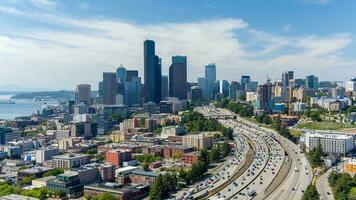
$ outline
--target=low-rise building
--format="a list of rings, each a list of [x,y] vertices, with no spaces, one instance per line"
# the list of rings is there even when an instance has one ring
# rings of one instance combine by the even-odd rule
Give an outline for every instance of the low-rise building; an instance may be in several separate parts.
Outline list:
[[[83,190],[84,188],[80,181],[79,177],[77,173],[69,172],[63,174],[57,175],[55,179],[49,180],[47,183],[47,188],[50,190],[55,190],[55,191],[59,190],[63,191],[71,198],[77,198],[83,196]]]
[[[132,160],[132,151],[128,149],[117,149],[115,150],[111,150],[107,152],[106,153],[106,162],[107,162],[117,167],[122,167],[123,162],[126,161]]]
[[[163,127],[161,133],[160,137],[163,138],[168,138],[170,136],[178,136],[183,134],[184,132],[184,128],[181,126],[177,125],[175,126],[169,126]]]
[[[182,144],[186,146],[194,147],[198,149],[208,149],[212,147],[213,145],[213,136],[209,134],[211,133],[206,132],[202,132],[204,133],[196,134],[184,135],[182,138]]]
[[[349,159],[345,159],[344,167],[344,171],[350,173],[356,173],[356,159],[350,158]]]
[[[115,183],[111,183],[107,182],[109,183],[98,184],[94,184],[90,185],[84,187],[84,194],[90,196],[94,197],[98,197],[100,195],[105,193],[109,193],[115,196],[116,199],[121,200],[136,200],[141,199],[147,196],[149,191],[149,187],[147,186],[140,186],[142,185],[134,186],[124,186],[120,184]]]
[[[32,186],[39,187],[45,187],[47,186],[47,182],[50,180],[52,180],[56,178],[55,176],[47,176],[49,177],[44,177],[35,179],[31,181]]]
[[[36,150],[35,154],[36,156],[36,163],[43,163],[44,161],[52,159],[52,157],[58,155],[60,153],[58,148],[46,148],[42,149]]]
[[[181,161],[185,164],[194,164],[198,162],[199,158],[199,153],[195,152],[193,152],[184,154],[183,155],[181,159]]]
[[[88,155],[80,154],[67,154],[63,155],[53,156],[52,163],[52,167],[58,168],[69,169],[75,168],[89,163],[90,159]]]
[[[138,169],[131,172],[131,174],[129,174],[130,179],[133,184],[140,184],[147,185],[151,187],[154,183],[156,179],[159,175],[158,173],[147,171],[142,170]]]
[[[47,173],[50,169],[51,168],[43,167],[36,167],[27,169],[19,170],[18,173],[18,180],[22,180],[25,177],[29,177],[29,176],[37,178],[41,178],[46,171]]]
[[[304,135],[305,144],[308,150],[318,147],[320,144],[322,148],[324,153],[335,154],[345,154],[350,151],[354,149],[355,145],[354,136],[343,133],[335,133],[315,132],[306,132]]]

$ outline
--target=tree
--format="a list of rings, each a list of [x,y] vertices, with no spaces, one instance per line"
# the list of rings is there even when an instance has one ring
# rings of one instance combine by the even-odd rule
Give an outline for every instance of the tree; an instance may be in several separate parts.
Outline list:
[[[209,154],[208,150],[204,149],[200,150],[199,160],[208,164],[209,164]]]
[[[320,197],[319,193],[318,193],[315,185],[314,185],[311,184],[307,186],[307,188],[302,197],[302,200],[319,200],[320,198]]]
[[[97,200],[116,200],[117,198],[111,193],[105,192],[107,193],[104,193],[98,196]]]
[[[59,168],[55,168],[53,169],[52,169],[48,171],[43,174],[44,177],[52,176],[56,176],[56,175],[64,173],[64,169]]]
[[[230,153],[231,150],[229,144],[226,142],[224,142],[221,147],[221,157],[223,158],[227,157]]]
[[[218,162],[220,158],[220,148],[218,144],[217,146],[213,147],[211,151],[210,152],[209,157],[209,161],[212,162]]]
[[[318,147],[316,147],[309,151],[308,158],[313,168],[314,167],[320,166],[322,165],[322,161],[321,158],[323,154],[323,152],[321,144],[319,144]]]

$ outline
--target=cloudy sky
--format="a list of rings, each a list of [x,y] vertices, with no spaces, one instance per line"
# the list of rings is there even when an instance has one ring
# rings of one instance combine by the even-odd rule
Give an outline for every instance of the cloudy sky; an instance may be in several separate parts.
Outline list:
[[[188,80],[193,81],[204,74],[204,64],[215,62],[217,66],[217,79],[239,80],[242,74],[250,74],[254,80],[264,81],[268,75],[273,79],[280,79],[280,75],[283,70],[294,70],[297,77],[314,74],[321,80],[337,80],[344,81],[356,75],[356,0],[273,0],[269,1],[253,0],[244,1],[228,0],[221,1],[183,0],[176,1],[156,0],[91,0],[86,1],[76,0],[0,0],[0,85],[16,84],[23,87],[61,89],[73,89],[78,83],[89,83],[96,89],[104,71],[113,71],[121,64],[130,69],[138,69],[143,76],[143,40],[148,38],[156,41],[156,52],[163,60],[163,74],[167,74],[172,55],[186,55],[188,59]]]

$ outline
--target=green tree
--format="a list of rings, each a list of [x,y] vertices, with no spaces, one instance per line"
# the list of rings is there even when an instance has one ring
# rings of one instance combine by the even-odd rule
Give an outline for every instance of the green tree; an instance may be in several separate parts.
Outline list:
[[[220,148],[218,144],[217,146],[213,147],[211,151],[210,152],[209,157],[209,161],[215,163],[213,162],[218,162],[220,158]]]
[[[104,193],[98,196],[97,200],[117,200],[117,198],[111,193],[107,193],[109,192],[105,193]]]
[[[302,197],[302,200],[319,200],[320,198],[320,197],[319,193],[318,193],[315,185],[314,185],[311,184],[307,186],[307,188]]]
[[[208,164],[209,162],[209,154],[208,150],[204,149],[200,150],[199,160]]]
[[[318,147],[316,147],[309,151],[308,158],[313,168],[314,167],[320,166],[322,165],[322,161],[321,158],[323,154],[322,146],[319,143]]]
[[[221,147],[221,157],[223,158],[227,157],[230,153],[231,150],[229,144],[226,142],[224,142]]]
[[[64,173],[64,169],[60,168],[55,168],[53,169],[52,169],[48,171],[43,174],[44,177],[52,176],[56,176],[56,175]]]

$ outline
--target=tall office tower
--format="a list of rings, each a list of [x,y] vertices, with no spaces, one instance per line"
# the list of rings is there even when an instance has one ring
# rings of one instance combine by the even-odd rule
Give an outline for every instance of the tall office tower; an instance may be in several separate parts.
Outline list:
[[[154,41],[150,40],[145,40],[144,43],[144,79],[145,97],[145,101],[147,102],[151,101],[157,103],[161,100],[161,78],[162,74],[161,73],[161,59],[157,56],[155,54],[155,45]]]
[[[102,81],[98,83],[98,94],[99,96],[103,96],[103,81]]]
[[[240,89],[240,87],[241,87],[239,82],[235,81],[231,81],[229,89],[229,98],[232,100],[236,100],[237,98],[237,93]]]
[[[213,63],[212,63],[205,66],[205,77],[207,84],[207,95],[208,99],[213,99],[215,95],[216,85],[216,65]]]
[[[207,82],[206,78],[202,77],[200,77],[197,79],[198,85],[198,86],[202,91],[202,97],[205,101],[206,100],[208,99],[207,90]]]
[[[75,92],[75,104],[78,104],[83,103],[87,105],[90,105],[91,103],[91,86],[87,84],[79,84],[81,85],[77,85]]]
[[[138,71],[136,70],[127,70],[126,73],[126,81],[131,81],[133,77],[138,77]]]
[[[346,82],[345,86],[346,92],[356,92],[356,77],[351,78],[348,82]]]
[[[168,87],[169,89],[169,84],[168,77],[169,76],[165,75],[163,76],[162,77],[162,99],[163,99],[169,96],[169,91]]]
[[[241,89],[244,90],[245,90],[245,87],[246,83],[252,82],[251,81],[251,79],[249,75],[243,75],[241,78]]]
[[[108,105],[112,105],[116,104],[116,97],[118,93],[118,86],[116,73],[108,72],[104,72],[103,75],[103,103]]]
[[[116,71],[117,81],[119,83],[124,83],[126,81],[127,73],[125,66],[124,68],[123,65],[120,65],[120,67],[118,67]]]
[[[185,56],[173,56],[172,59],[172,64],[169,69],[169,96],[172,97],[176,97],[180,99],[187,99],[187,57]]]
[[[230,85],[228,81],[224,80],[219,80],[217,81],[218,83],[218,93],[224,94],[222,95],[225,97],[229,97],[229,87]]]
[[[141,104],[141,77],[139,77],[135,76],[137,77],[133,77],[129,78],[132,80],[125,82],[125,88],[124,101],[126,105],[130,106],[134,104],[139,105]]]
[[[289,87],[290,79],[291,81],[294,77],[294,72],[292,71],[286,71],[282,73],[282,81],[281,96],[283,100],[287,100],[288,98],[289,91]]]
[[[265,112],[270,113],[272,110],[273,105],[272,98],[272,86],[269,80],[267,80],[267,81],[265,84],[261,85],[258,86],[257,91],[257,98],[255,108],[258,112]]]
[[[306,76],[305,81],[305,87],[308,89],[314,89],[314,90],[318,89],[318,77],[317,77],[313,75],[309,75],[311,76]]]

